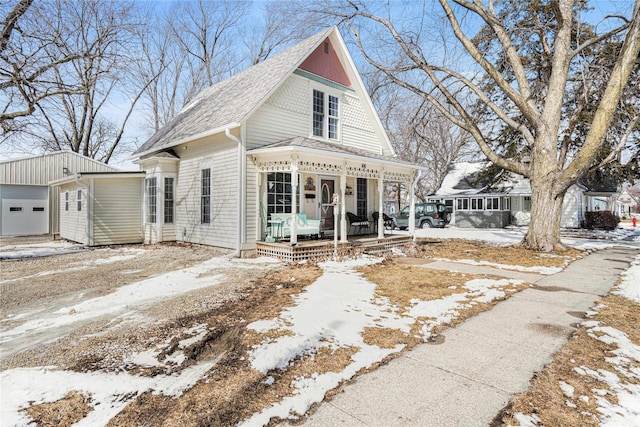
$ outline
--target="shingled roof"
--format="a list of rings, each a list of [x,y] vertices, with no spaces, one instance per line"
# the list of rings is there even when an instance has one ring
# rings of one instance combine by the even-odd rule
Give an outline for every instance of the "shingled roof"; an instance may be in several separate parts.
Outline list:
[[[138,155],[161,150],[187,140],[206,134],[210,131],[241,122],[275,90],[283,80],[287,78],[321,42],[329,36],[336,27],[331,27],[301,42],[273,57],[249,68],[204,90],[137,150],[133,155]]]

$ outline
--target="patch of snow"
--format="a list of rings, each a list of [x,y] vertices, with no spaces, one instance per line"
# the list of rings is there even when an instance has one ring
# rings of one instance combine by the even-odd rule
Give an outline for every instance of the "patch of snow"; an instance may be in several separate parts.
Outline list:
[[[574,387],[564,381],[560,381],[559,384],[562,391],[565,396],[569,398],[573,398],[575,389]]]
[[[10,369],[0,373],[0,382],[5,390],[11,390],[11,393],[3,393],[0,403],[0,417],[2,424],[16,427],[33,425],[31,420],[20,410],[30,405],[57,401],[73,390],[91,398],[92,412],[73,426],[88,426],[105,425],[129,403],[143,392],[150,390],[155,394],[177,397],[190,388],[214,366],[218,360],[214,360],[187,368],[176,375],[148,377],[137,376],[126,373],[110,374],[95,372],[82,373],[57,370],[53,367],[23,368]]]
[[[530,415],[526,415],[522,413],[515,413],[513,416],[519,423],[521,427],[533,427],[540,426],[541,424],[541,420],[534,414]]]
[[[640,304],[640,255],[637,255],[630,268],[625,271],[622,275],[622,281],[612,293],[616,295],[619,295],[636,302]]]
[[[605,383],[611,391],[601,390],[593,390],[598,394],[595,398],[598,405],[598,411],[602,415],[601,426],[640,426],[640,386],[637,382],[640,378],[640,370],[637,366],[640,361],[640,346],[632,342],[626,334],[614,328],[600,325],[595,321],[583,322],[583,326],[587,328],[587,333],[593,338],[616,347],[612,352],[615,357],[607,357],[606,361],[614,367],[616,373],[603,369],[595,371],[583,366],[574,368],[576,372],[582,375],[588,375],[601,382]],[[603,396],[609,393],[616,396],[617,404],[612,403]]]
[[[0,248],[0,259],[16,259],[40,257],[80,252],[86,250],[85,246],[75,243],[57,240],[49,242],[18,245],[10,245]]]
[[[500,269],[507,270],[511,270],[525,272],[530,272],[537,273],[545,275],[552,275],[562,271],[562,267],[533,266],[529,267],[516,265],[511,265],[488,262],[489,261],[477,261],[469,259],[456,260],[452,260],[441,258],[434,258],[434,260],[441,261],[447,261],[461,263],[471,265],[494,267]]]

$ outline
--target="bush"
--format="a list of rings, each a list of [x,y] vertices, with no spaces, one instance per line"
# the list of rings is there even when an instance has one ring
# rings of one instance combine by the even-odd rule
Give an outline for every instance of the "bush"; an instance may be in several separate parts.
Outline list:
[[[620,222],[620,218],[616,215],[608,211],[589,211],[585,213],[585,227],[589,229],[597,229],[612,230],[616,228]]]

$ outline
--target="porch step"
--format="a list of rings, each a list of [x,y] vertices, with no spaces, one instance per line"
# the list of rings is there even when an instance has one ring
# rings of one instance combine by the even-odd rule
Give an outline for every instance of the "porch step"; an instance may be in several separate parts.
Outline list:
[[[360,245],[354,245],[354,247],[359,247],[363,248],[363,253],[373,255],[378,255],[390,252],[394,247],[401,247],[412,242],[412,236],[396,236],[394,237],[389,237],[382,239],[363,240]]]

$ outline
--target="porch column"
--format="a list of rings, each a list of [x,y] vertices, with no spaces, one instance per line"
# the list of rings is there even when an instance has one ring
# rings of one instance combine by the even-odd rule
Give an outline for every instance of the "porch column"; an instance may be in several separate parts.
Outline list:
[[[346,207],[346,174],[345,165],[343,165],[343,171],[340,177],[340,233],[340,242],[348,242],[347,230]]]
[[[264,213],[265,217],[263,218],[263,213],[261,209],[261,201],[262,195],[261,191],[262,185],[262,180],[263,174],[258,170],[256,173],[256,184],[255,188],[256,202],[255,208],[256,216],[256,237],[255,235],[257,241],[262,241],[264,237],[264,233],[266,232],[266,227],[267,221],[266,214],[267,216],[266,210]],[[265,227],[263,230],[263,226]]]
[[[383,199],[384,197],[384,182],[383,178],[384,174],[384,170],[381,170],[380,175],[378,179],[378,183],[379,203],[378,210],[379,214],[377,228],[378,226],[378,238],[383,239],[385,234],[384,229]]]
[[[414,182],[409,180],[408,185],[410,188],[410,207],[408,229],[411,236],[415,239],[415,195]]]
[[[291,211],[291,223],[290,230],[291,234],[290,239],[290,243],[293,247],[293,245],[297,244],[297,195],[298,173],[298,166],[297,159],[292,159],[291,182],[291,204],[292,202]]]

